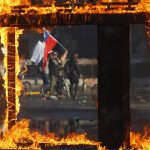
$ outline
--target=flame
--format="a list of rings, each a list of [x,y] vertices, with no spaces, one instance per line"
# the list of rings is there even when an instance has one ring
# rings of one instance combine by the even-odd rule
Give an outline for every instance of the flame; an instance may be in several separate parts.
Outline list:
[[[30,5],[30,3],[31,5],[30,0],[0,0],[0,6],[3,7],[9,6],[9,7],[13,6],[24,5]]]
[[[142,133],[134,132],[130,132],[130,146],[131,148],[129,149],[134,150],[136,150],[134,149],[139,150],[149,150],[150,144],[150,132],[149,128],[150,124],[144,127],[144,132]],[[119,150],[126,150],[125,145],[124,147],[120,147]]]
[[[11,11],[11,10],[13,7],[14,6],[20,6],[24,5],[27,7],[23,8],[21,8],[25,10],[24,14],[29,14],[27,13],[31,10],[35,10],[37,11],[36,14],[42,14],[55,13],[59,11],[59,13],[64,14],[68,13],[82,14],[98,14],[109,13],[107,14],[116,13],[138,13],[142,12],[146,13],[147,11],[149,14],[150,10],[150,0],[141,0],[136,6],[134,10],[129,10],[123,9],[126,7],[122,5],[118,5],[115,9],[106,11],[107,6],[102,5],[101,1],[97,2],[97,4],[95,5],[89,4],[87,3],[83,6],[85,7],[75,6],[71,12],[66,11],[66,7],[61,6],[59,7],[57,6],[56,8],[55,4],[55,0],[51,1],[53,2],[51,3],[46,0],[44,0],[43,4],[50,4],[46,6],[48,7],[39,7],[38,5],[32,6],[30,0],[1,0],[0,3],[0,14],[13,14]],[[103,0],[103,2],[114,2],[114,0]],[[118,2],[127,2],[127,0],[115,0]],[[67,1],[66,3],[68,3]],[[61,12],[60,10],[61,8]],[[18,15],[17,13],[16,15]]]
[[[116,14],[121,13],[136,13],[143,12],[147,13],[145,12],[150,12],[150,0],[141,0],[141,2],[140,2],[136,5],[135,10],[128,10],[124,9],[124,6],[122,5],[118,5],[115,9],[111,10],[107,10],[106,12],[106,6],[102,5],[101,2],[97,3],[98,4],[94,6],[91,4],[86,5],[83,9],[83,7],[75,7],[75,9],[73,13],[80,13],[85,14],[83,13],[87,14],[91,13],[92,14],[96,14],[94,13],[98,14],[109,13],[107,14],[118,13]],[[117,0],[117,2],[128,2],[125,0]],[[104,0],[106,1],[102,1],[105,2],[112,2],[108,0]]]
[[[55,0],[52,0],[52,4],[46,7],[31,6],[31,4],[30,0],[0,0],[0,15],[10,15],[8,14],[19,15],[11,10],[15,7],[13,6],[19,6],[26,5],[26,7],[21,9],[26,10],[20,14],[26,14],[28,17],[28,14],[34,14],[36,15],[41,14],[45,14],[54,13],[53,17],[55,18],[55,14],[59,11],[60,14],[101,14],[105,13],[110,14],[115,13],[113,14],[124,13],[138,13],[142,12],[146,13],[150,13],[150,0],[141,0],[135,8],[134,10],[126,10],[125,11],[124,6],[119,6],[116,8],[112,10],[108,10],[106,11],[107,6],[102,5],[100,1],[96,5],[88,4],[87,4],[83,7],[75,6],[73,10],[71,11],[66,11],[66,7],[56,7],[55,4]],[[35,149],[33,148],[40,149],[38,143],[49,143],[52,145],[64,145],[62,144],[73,145],[83,144],[96,145],[98,149],[99,150],[105,150],[106,148],[101,146],[99,142],[91,141],[86,138],[86,134],[73,134],[69,135],[65,138],[59,139],[61,138],[57,137],[52,133],[46,134],[48,135],[43,135],[38,132],[35,131],[33,132],[29,130],[29,120],[23,120],[21,121],[16,123],[11,129],[7,131],[2,139],[0,139],[0,148],[18,148],[17,145],[21,139],[25,139],[25,138],[32,141],[33,142],[29,149]],[[18,47],[18,38],[19,34],[21,34],[23,30],[19,30],[18,28],[15,28],[15,43],[16,51],[15,62],[15,66],[16,72],[15,70],[16,87],[15,91],[16,97],[16,115],[18,114],[20,106],[19,101],[19,97],[22,86],[21,82],[19,81],[17,77],[20,71],[18,51],[17,49]],[[131,147],[139,150],[141,149],[145,149],[143,150],[149,149],[150,145],[150,138],[148,130],[145,129],[145,131],[144,135],[138,134],[140,133],[135,133],[131,132]],[[6,50],[6,52],[4,60],[4,65],[6,69],[6,74],[5,72],[4,81],[5,79],[4,87],[6,91],[6,100],[8,103],[8,79],[7,56],[7,44],[9,44],[7,41],[7,35],[10,29],[5,27],[0,29],[1,38],[1,42],[3,43]],[[9,127],[8,126],[8,110],[6,110],[5,128]],[[44,0],[45,3],[49,4],[48,0]],[[150,22],[150,18],[148,15],[148,22]],[[111,0],[107,0],[107,2],[111,2]],[[122,0],[120,1],[124,1],[126,0]],[[148,35],[150,35],[149,33],[148,31]]]
[[[11,8],[12,6],[25,5],[30,5],[30,0],[0,0],[0,13],[3,14],[11,14]]]
[[[6,132],[4,138],[2,139],[0,139],[0,148],[6,149],[7,148],[17,148],[19,149],[18,145],[20,142],[24,143],[28,143],[30,142],[31,144],[27,146],[22,147],[28,149],[40,149],[39,147],[39,143],[46,143],[50,145],[48,146],[65,145],[81,145],[79,144],[88,145],[92,145],[96,146],[98,150],[106,150],[106,148],[101,146],[101,143],[99,142],[88,140],[86,136],[86,133],[82,134],[79,134],[73,133],[64,138],[60,138],[54,135],[56,134],[52,133],[48,133],[45,135],[43,135],[37,131],[30,131],[29,126],[30,121],[26,119],[21,120],[21,121],[16,123],[11,129]],[[133,149],[140,150],[148,150],[150,146],[150,131],[148,127],[148,126],[144,128],[144,132],[143,134],[131,132],[130,135],[131,150],[135,150]],[[122,147],[121,146],[119,150],[124,150],[126,149]],[[22,148],[21,146],[20,149],[22,149]]]
[[[20,108],[19,97],[21,93],[22,87],[23,89],[22,82],[18,79],[18,75],[20,72],[20,61],[18,51],[19,42],[18,41],[19,35],[22,34],[23,30],[22,28],[22,30],[20,29],[21,30],[16,29],[15,32],[16,30],[15,35],[15,45],[16,49],[15,54],[16,52],[15,61],[15,78],[16,84],[15,82],[16,88],[15,86],[16,90],[16,116],[19,112]]]
[[[4,61],[3,59],[4,66],[6,70],[4,77],[4,82],[5,80],[3,87],[4,85],[5,91],[5,98],[7,102],[7,108],[5,112],[6,113],[6,117],[4,123],[5,128],[7,129],[8,127],[8,76],[7,59],[8,55],[7,54],[7,44],[12,44],[7,42],[7,36],[8,32],[12,29],[8,28],[2,28],[0,29],[1,37],[1,43],[5,44],[4,45],[5,53]],[[16,30],[15,35],[15,45],[16,49],[15,64],[15,73],[16,87],[15,92],[16,90],[16,117],[19,112],[20,105],[19,102],[19,98],[20,92],[22,88],[22,83],[19,81],[18,76],[18,75],[20,71],[18,51],[18,47],[19,43],[18,42],[18,37],[20,33],[21,35],[22,31],[23,30],[19,30],[15,29]]]
[[[6,71],[3,80],[4,78],[4,86],[3,84],[5,91],[5,97],[7,98],[5,98],[7,102],[8,105],[8,98],[7,100],[8,94],[8,74],[6,73],[8,73],[7,69],[8,71],[7,64],[7,38],[8,28],[2,28],[0,29],[1,37],[1,43],[5,44],[4,45],[5,53],[3,63]],[[8,111],[6,107],[5,114],[6,112],[4,123],[5,128],[9,127],[8,126],[8,119],[7,121],[8,115]]]
[[[148,127],[149,126],[145,127],[144,128],[144,134],[136,133],[131,132],[130,135],[130,137],[131,147],[138,150],[148,150],[150,147],[150,131]]]
[[[60,138],[56,136],[52,133],[48,133],[47,135],[43,135],[36,131],[32,132],[29,129],[29,120],[24,119],[21,121],[16,123],[16,125],[11,128],[11,129],[6,132],[4,138],[0,140],[0,148],[18,148],[17,145],[22,139],[26,139],[26,141],[32,141],[32,143],[30,147],[25,147],[23,148],[36,149],[40,149],[39,147],[39,143],[50,143],[50,146],[61,145],[77,145],[81,144],[90,145],[94,145],[96,146],[98,150],[105,150],[106,148],[101,146],[101,143],[99,142],[91,141],[86,138],[86,134],[76,134],[74,133],[69,135],[65,138],[60,139]]]

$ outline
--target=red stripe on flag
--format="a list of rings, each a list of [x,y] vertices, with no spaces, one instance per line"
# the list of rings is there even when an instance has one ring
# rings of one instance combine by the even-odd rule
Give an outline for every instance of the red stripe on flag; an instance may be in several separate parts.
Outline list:
[[[43,68],[42,66],[43,70],[43,72],[46,66],[48,55],[52,50],[58,42],[57,41],[55,38],[50,35],[49,35],[45,42],[44,56],[43,61],[44,59],[43,64]]]

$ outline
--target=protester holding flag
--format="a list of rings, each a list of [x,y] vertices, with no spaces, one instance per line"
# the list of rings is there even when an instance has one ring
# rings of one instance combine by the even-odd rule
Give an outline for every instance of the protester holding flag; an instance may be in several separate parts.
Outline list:
[[[63,88],[64,84],[64,81],[65,83],[64,78],[65,74],[64,69],[64,67],[66,63],[66,59],[68,52],[69,51],[65,51],[63,54],[59,55],[58,56],[58,60],[57,58],[58,62],[58,66],[59,64],[58,69],[57,84],[57,90],[56,88],[57,92],[58,97],[59,96],[63,96],[63,90],[64,86]]]
[[[44,54],[45,44],[44,40],[42,43],[42,41],[38,41],[33,50],[33,54],[31,58],[31,61],[35,63],[35,65],[39,66],[38,67],[38,71],[41,75],[41,77],[43,81],[43,83],[44,85],[49,84],[48,72],[48,68],[47,70],[45,66],[45,69],[43,70],[42,66],[43,68],[43,60]]]
[[[50,33],[46,31],[45,33],[44,31],[44,35],[45,47],[44,51],[43,64],[42,69],[44,70],[46,66],[48,57],[48,53],[49,55],[51,53],[53,48],[55,47],[58,42]]]
[[[49,74],[51,74],[51,69],[49,69],[49,71],[48,72],[48,67],[49,62],[48,59],[48,55],[50,55],[53,51],[54,47],[58,44],[63,50],[64,51],[66,52],[67,51],[66,48],[63,47],[51,34],[51,33],[44,28],[43,29],[44,33],[43,34],[44,39],[43,42],[39,41],[38,42],[35,47],[33,53],[32,58],[31,56],[31,61],[35,62],[35,64],[39,66],[39,70],[41,74],[42,80],[43,78],[43,83],[45,84],[49,84],[48,73],[49,72]],[[52,79],[49,81],[54,82],[56,81]],[[56,61],[54,57],[52,60],[54,59]],[[51,66],[50,64],[49,66]],[[53,83],[52,84],[53,86]]]
[[[61,96],[62,92],[63,84],[64,68],[64,66],[66,62],[66,60],[65,62],[68,52],[69,51],[65,51],[65,53],[61,55],[57,55],[59,54],[56,52],[52,52],[49,57],[49,71],[50,87],[50,94],[52,98],[55,90],[55,92],[56,92],[58,96]]]
[[[48,31],[44,31],[43,36],[43,41],[38,41],[34,48],[32,58],[31,56],[31,61],[35,63],[38,67],[38,71],[40,72],[42,80],[44,85],[48,85],[49,84],[49,80],[48,73],[49,75],[48,63],[47,58],[49,53],[51,53],[53,48],[55,45],[55,43],[56,39],[52,37]]]

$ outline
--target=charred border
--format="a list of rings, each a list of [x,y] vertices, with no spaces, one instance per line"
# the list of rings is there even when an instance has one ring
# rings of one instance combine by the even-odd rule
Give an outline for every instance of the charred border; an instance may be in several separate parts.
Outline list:
[[[80,25],[87,24],[85,25],[96,24],[121,24],[119,25],[126,24],[136,24],[147,23],[149,22],[148,17],[150,14],[148,13],[137,13],[111,14],[69,14],[64,14],[57,12],[59,13],[43,14],[35,14],[13,15],[1,15],[0,18],[0,26],[3,27],[36,27],[47,26],[56,25],[60,26],[67,25]]]

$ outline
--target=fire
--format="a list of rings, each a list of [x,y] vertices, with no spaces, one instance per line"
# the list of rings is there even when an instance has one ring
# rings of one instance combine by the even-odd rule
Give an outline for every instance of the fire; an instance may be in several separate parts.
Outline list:
[[[7,6],[11,7],[12,6],[25,5],[30,5],[30,0],[0,0],[0,6],[3,7]]]
[[[5,44],[4,45],[5,53],[4,61],[3,59],[5,69],[6,71],[4,77],[4,85],[3,85],[5,89],[6,101],[8,102],[7,98],[8,96],[8,78],[7,71],[8,73],[7,69],[8,71],[7,64],[7,38],[8,28],[2,28],[0,29],[1,37],[1,43]],[[4,125],[6,129],[8,126],[8,119],[7,121],[8,116],[8,112],[7,107],[5,111],[6,115],[5,114],[6,117],[4,121]]]
[[[28,14],[38,15],[39,14],[48,14],[53,13],[55,18],[55,14],[58,12],[62,14],[67,14],[65,13],[74,14],[101,14],[105,13],[109,14],[116,13],[139,13],[141,12],[146,13],[150,13],[150,0],[141,0],[135,8],[134,10],[125,10],[123,6],[119,6],[113,10],[109,10],[105,11],[107,6],[102,5],[100,1],[96,5],[88,4],[87,4],[83,7],[75,6],[73,10],[71,11],[66,11],[66,7],[61,7],[55,6],[55,1],[53,0],[51,5],[45,7],[31,6],[31,4],[30,0],[0,0],[0,15],[18,15],[18,13],[12,12],[12,10],[15,6],[19,6],[26,5],[26,7],[22,8],[25,11],[20,13],[28,16]],[[32,144],[26,148],[33,149],[40,149],[38,144],[41,143],[49,143],[52,145],[61,145],[65,144],[70,145],[76,145],[83,144],[96,145],[98,149],[99,150],[105,150],[106,148],[101,146],[99,142],[91,141],[86,138],[86,134],[73,134],[69,135],[65,138],[59,139],[61,138],[57,137],[52,133],[46,134],[48,135],[43,135],[38,132],[29,130],[29,120],[23,120],[19,122],[18,122],[9,130],[7,130],[4,136],[0,141],[0,148],[6,149],[7,148],[18,148],[18,145],[17,145],[20,141],[30,143]],[[15,32],[15,45],[16,49],[15,62],[15,90],[16,100],[15,98],[16,104],[16,117],[18,113],[20,106],[19,101],[19,97],[22,86],[21,82],[19,81],[17,77],[20,71],[18,51],[17,49],[19,44],[17,39],[22,32],[22,30],[17,29],[19,28],[14,28]],[[141,150],[139,149],[145,149],[143,150],[149,149],[150,145],[150,138],[149,133],[147,128],[144,135],[138,134],[140,133],[135,133],[131,132],[131,147],[134,148]],[[4,78],[5,82],[4,87],[6,91],[6,100],[8,103],[8,79],[7,56],[8,58],[7,51],[7,47],[9,43],[7,41],[7,35],[9,31],[10,33],[11,28],[4,27],[6,28],[0,28],[1,40],[1,41],[4,45],[6,52],[4,60],[4,65],[6,69],[6,72]],[[8,110],[6,110],[5,128],[7,129],[8,127]],[[150,18],[148,15],[148,20],[150,23]],[[48,3],[48,1],[46,0],[43,2]],[[107,2],[111,2],[111,0],[107,0]],[[7,22],[7,16],[6,18],[5,22],[6,20]]]
[[[148,150],[150,147],[150,131],[148,127],[145,127],[144,130],[144,134],[135,133],[131,132],[130,134],[131,146],[132,147],[135,149],[139,150],[143,149],[141,150]]]
[[[42,135],[42,134],[36,131],[30,131],[29,126],[30,121],[26,119],[24,119],[21,121],[16,123],[11,129],[6,132],[4,138],[2,139],[0,139],[0,148],[4,148],[2,149],[9,148],[17,148],[19,149],[18,145],[22,146],[24,146],[19,148],[22,149],[22,148],[31,149],[40,149],[39,144],[40,143],[47,143],[50,145],[48,146],[65,145],[81,145],[79,144],[88,145],[93,145],[97,146],[97,149],[100,150],[106,150],[106,148],[101,146],[101,144],[102,143],[89,140],[86,138],[86,134],[77,134],[73,133],[62,139],[54,135],[54,133],[47,133],[46,135]],[[130,135],[131,150],[133,149],[142,150],[148,150],[150,146],[150,132],[147,126],[144,129],[144,134],[137,133],[131,132]],[[125,150],[125,148],[120,148],[120,150]]]
[[[145,126],[144,129],[144,133],[142,134],[143,133],[130,132],[130,144],[131,150],[136,150],[134,149],[139,150],[149,150],[150,144],[150,133],[149,126]],[[126,150],[126,149],[122,147],[121,146],[119,150]]]
[[[135,8],[135,10],[125,10],[123,5],[118,5],[115,9],[111,10],[106,10],[106,6],[102,5],[101,2],[97,3],[98,4],[94,6],[90,4],[85,6],[84,8],[82,7],[78,8],[80,7],[75,7],[74,13],[80,13],[85,14],[83,13],[88,14],[96,14],[94,13],[98,14],[109,13],[107,14],[118,13],[136,13],[143,12],[147,13],[145,12],[150,12],[150,0],[141,0],[141,2],[139,2]],[[118,1],[123,2],[127,1],[126,2],[128,1],[124,0],[116,0],[118,3]],[[102,1],[105,2],[110,2],[112,1],[104,0],[106,1]]]
[[[5,57],[3,61],[4,63],[5,70],[6,70],[4,78],[5,84],[4,82],[5,93],[6,97],[5,98],[7,102],[7,109],[5,113],[6,113],[6,117],[4,122],[6,130],[8,127],[8,102],[9,104],[8,99],[8,72],[7,63],[8,65],[7,59],[8,55],[7,54],[7,49],[8,45],[6,44],[13,44],[7,42],[7,36],[9,31],[10,33],[11,28],[2,28],[0,29],[1,37],[1,43],[5,44],[4,45],[5,53]],[[20,104],[19,103],[19,97],[22,86],[22,84],[19,80],[18,77],[17,77],[20,71],[18,51],[18,47],[19,43],[18,42],[18,37],[20,33],[21,35],[22,31],[23,30],[19,30],[15,29],[16,30],[15,37],[15,45],[16,49],[15,64],[15,78],[16,84],[15,82],[16,88],[16,115],[19,113]]]
[[[107,14],[116,13],[138,13],[142,12],[146,13],[147,11],[149,14],[150,10],[150,0],[141,0],[136,6],[134,10],[127,10],[123,8],[126,8],[122,5],[118,5],[115,9],[111,10],[106,10],[107,6],[102,5],[102,4],[100,0],[99,3],[98,1],[96,5],[89,4],[85,4],[84,7],[76,6],[73,8],[70,9],[74,9],[70,12],[66,11],[66,8],[62,6],[55,6],[55,0],[50,4],[51,3],[46,1],[48,0],[44,0],[43,4],[48,4],[48,5],[44,7],[40,7],[36,5],[37,6],[32,6],[30,0],[1,0],[0,3],[0,14],[13,14],[11,11],[12,8],[13,10],[13,6],[21,6],[25,5],[26,7],[21,9],[25,10],[25,12],[21,14],[29,14],[27,13],[31,11],[29,10],[36,10],[36,14],[42,14],[55,13],[59,11],[59,13],[63,14],[67,13],[83,14],[98,14],[109,13]],[[115,0],[118,2],[127,2],[127,0]],[[115,1],[107,0],[102,1],[103,2],[113,2]],[[14,13],[17,15],[19,14]]]
[[[18,148],[18,146],[17,146],[21,141],[24,143],[31,143],[30,146],[24,146],[24,148],[35,149],[40,149],[39,147],[39,143],[50,143],[51,146],[60,145],[77,145],[82,144],[89,145],[93,145],[97,146],[97,149],[100,150],[105,150],[106,148],[101,146],[100,143],[100,142],[91,141],[86,138],[86,134],[71,134],[66,137],[61,139],[53,134],[54,133],[48,133],[47,135],[43,135],[36,131],[33,131],[33,132],[29,130],[29,120],[25,120],[25,119],[21,121],[16,123],[16,125],[11,128],[11,129],[7,131],[3,139],[0,140],[0,148]]]
[[[18,79],[18,75],[20,72],[20,60],[18,52],[18,48],[19,44],[18,39],[20,34],[22,34],[23,30],[17,30],[16,28],[15,39],[15,45],[16,49],[15,64],[15,70],[16,68],[15,72],[15,76],[16,80],[15,78],[16,84],[15,82],[16,86],[16,116],[19,112],[20,108],[19,97],[21,93],[22,87],[23,89],[22,82]]]
[[[30,0],[0,0],[0,14],[10,14],[11,12],[11,8],[12,6],[25,5],[30,5]]]

